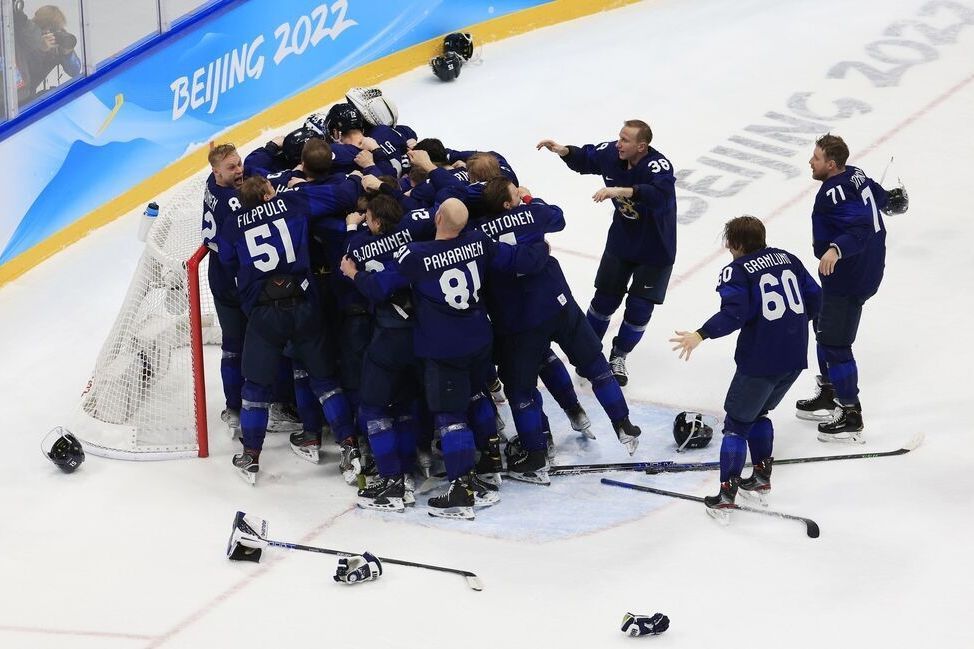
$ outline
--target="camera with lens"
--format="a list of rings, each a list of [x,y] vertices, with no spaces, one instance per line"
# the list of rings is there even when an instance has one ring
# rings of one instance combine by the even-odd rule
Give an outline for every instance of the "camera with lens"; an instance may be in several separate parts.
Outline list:
[[[64,53],[69,52],[75,48],[77,44],[77,37],[63,29],[57,30],[45,30],[45,34],[51,34],[54,36],[55,42],[60,52]]]

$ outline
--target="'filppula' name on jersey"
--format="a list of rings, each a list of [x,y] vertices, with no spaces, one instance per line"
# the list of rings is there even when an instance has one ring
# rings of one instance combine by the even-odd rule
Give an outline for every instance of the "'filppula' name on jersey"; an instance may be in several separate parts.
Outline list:
[[[288,211],[283,199],[279,198],[278,199],[261,204],[237,217],[238,227],[242,228],[245,226],[268,217],[272,217]]]

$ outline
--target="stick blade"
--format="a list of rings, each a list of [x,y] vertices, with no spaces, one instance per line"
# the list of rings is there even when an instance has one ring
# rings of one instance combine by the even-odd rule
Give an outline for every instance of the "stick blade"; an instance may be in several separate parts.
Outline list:
[[[805,519],[806,529],[806,533],[809,538],[818,538],[820,535],[820,529],[817,523],[810,519]]]
[[[464,575],[467,585],[472,589],[479,592],[483,590],[483,585],[479,577],[472,573],[467,575]]]
[[[922,444],[925,439],[925,435],[923,432],[919,432],[906,444],[902,448],[908,451],[914,450]]]

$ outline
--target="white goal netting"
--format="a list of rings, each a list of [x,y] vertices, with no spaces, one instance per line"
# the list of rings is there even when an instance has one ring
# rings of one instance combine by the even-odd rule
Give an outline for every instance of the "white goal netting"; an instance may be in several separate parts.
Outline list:
[[[161,204],[118,316],[100,352],[91,377],[84,391],[72,429],[83,442],[86,450],[98,455],[128,459],[147,460],[197,456],[200,452],[200,435],[205,449],[205,404],[195,388],[194,372],[202,373],[202,367],[195,370],[191,342],[190,312],[193,308],[188,285],[187,263],[201,245],[201,207],[206,175],[199,175],[184,183],[170,199]],[[206,277],[207,256],[199,266],[201,322],[207,339],[219,341],[216,319]],[[197,424],[197,401],[204,416],[202,430]]]

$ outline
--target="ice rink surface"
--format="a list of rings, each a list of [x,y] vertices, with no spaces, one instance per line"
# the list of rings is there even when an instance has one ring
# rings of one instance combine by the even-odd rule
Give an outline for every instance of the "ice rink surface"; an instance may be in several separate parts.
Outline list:
[[[584,309],[611,211],[590,201],[600,179],[572,174],[554,155],[533,148],[545,136],[573,145],[614,139],[624,118],[645,118],[681,176],[678,259],[665,304],[656,310],[645,338],[629,358],[632,417],[648,431],[635,460],[673,458],[667,427],[674,411],[693,408],[718,415],[733,368],[733,338],[704,342],[688,364],[678,360],[666,340],[674,329],[697,328],[717,307],[715,276],[730,257],[720,246],[719,230],[727,219],[747,212],[766,220],[769,243],[799,254],[812,270],[810,211],[816,189],[807,165],[814,137],[830,129],[850,143],[851,162],[878,180],[892,155],[886,187],[902,178],[912,199],[909,213],[889,218],[885,283],[866,307],[857,344],[867,442],[864,447],[824,445],[815,439],[814,425],[794,419],[791,404],[812,390],[814,370],[804,373],[775,414],[777,458],[894,449],[922,431],[927,441],[913,453],[893,458],[778,467],[771,506],[818,520],[823,534],[813,541],[796,524],[738,514],[729,527],[718,527],[697,504],[604,487],[594,478],[553,478],[552,488],[505,487],[502,502],[472,522],[429,523],[422,507],[399,516],[359,512],[334,466],[337,454],[316,468],[293,457],[283,436],[269,437],[258,488],[247,487],[229,467],[233,446],[221,430],[217,355],[209,351],[210,459],[134,464],[90,456],[78,473],[64,476],[37,451],[43,433],[68,419],[113,321],[139,255],[136,212],[98,231],[0,290],[0,397],[6,465],[0,475],[0,647],[104,648],[289,646],[594,648],[642,642],[661,647],[974,647],[969,615],[974,564],[968,549],[974,488],[970,426],[974,257],[969,185],[974,165],[974,1],[644,2],[485,46],[482,66],[466,65],[456,83],[442,84],[424,67],[382,84],[407,125],[458,148],[494,149],[506,155],[533,194],[565,208],[568,228],[550,239]],[[223,548],[237,509],[265,517],[274,538],[476,571],[486,586],[479,594],[453,576],[392,565],[378,582],[349,587],[332,582],[335,558],[269,548],[260,564],[228,562]],[[580,389],[600,438],[584,449],[558,413],[552,413],[562,459],[627,460],[585,389]],[[617,630],[624,612],[669,614],[672,628],[657,639],[630,640]],[[706,494],[716,490],[715,472],[660,478],[619,472],[611,477]],[[687,459],[716,459],[719,441]]]

